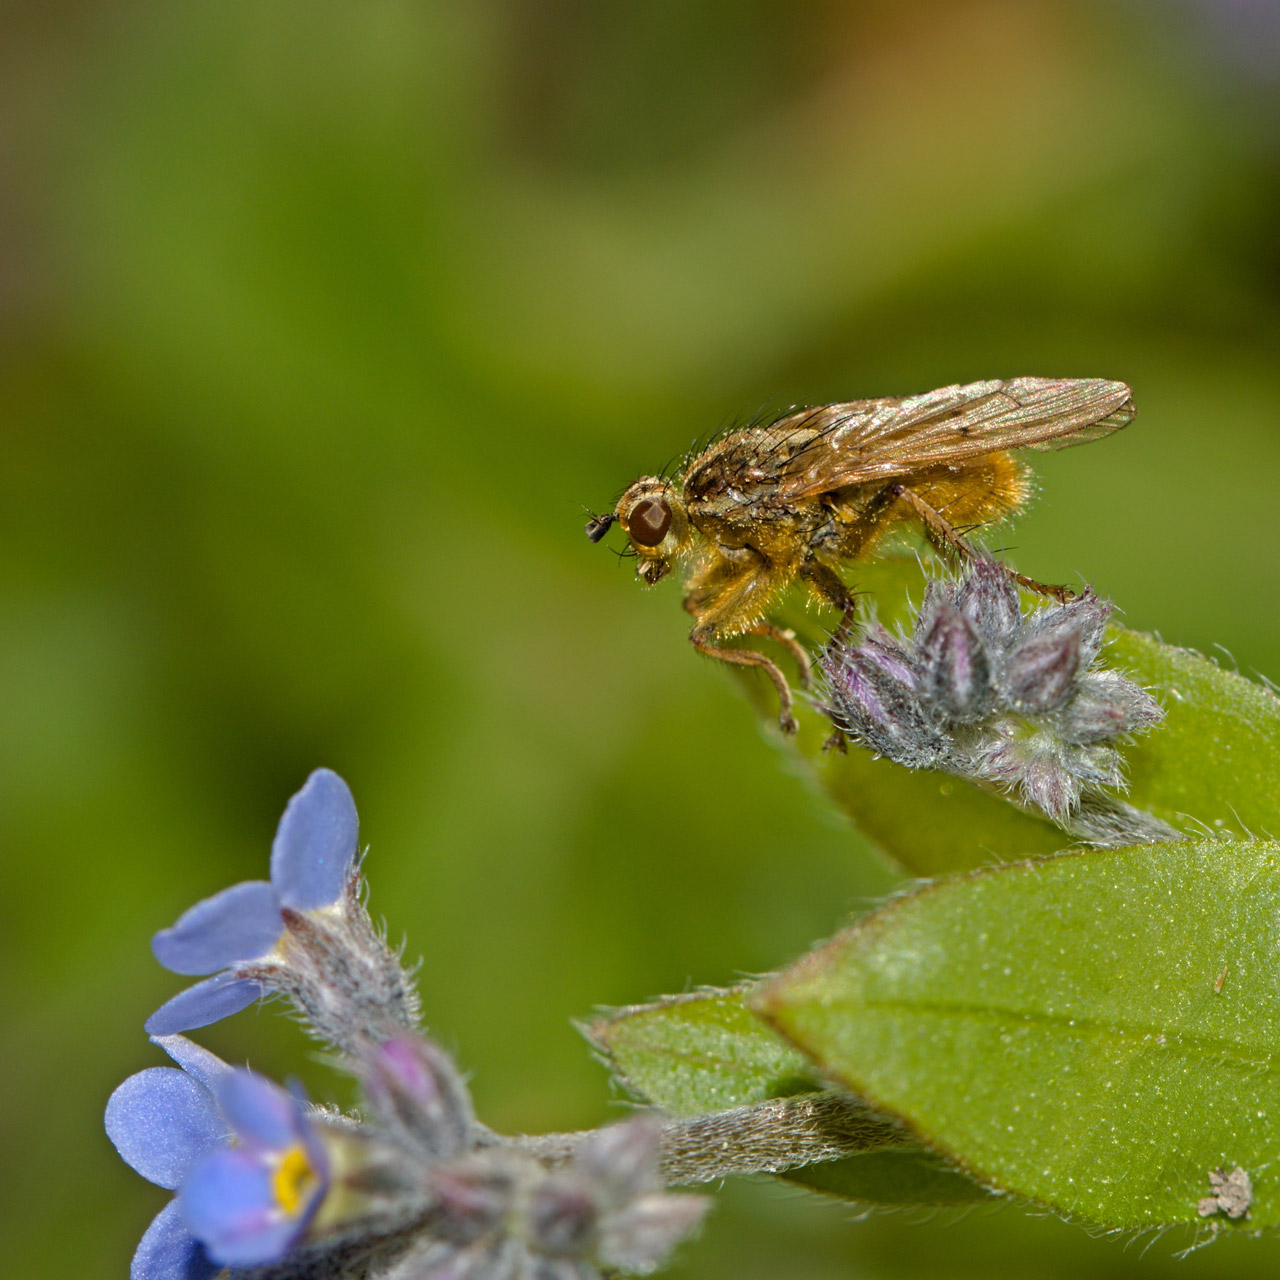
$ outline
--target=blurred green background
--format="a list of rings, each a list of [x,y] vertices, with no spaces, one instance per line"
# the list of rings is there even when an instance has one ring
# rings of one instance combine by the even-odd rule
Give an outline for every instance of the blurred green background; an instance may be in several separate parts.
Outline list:
[[[428,1022],[472,1074],[481,1115],[495,1126],[531,1131],[594,1124],[621,1113],[569,1019],[616,1004],[777,967],[895,881],[773,747],[727,673],[692,653],[674,585],[649,593],[581,525],[633,478],[757,406],[920,391],[954,381],[1024,374],[1120,377],[1134,385],[1140,420],[1118,438],[1042,459],[1040,501],[1007,538],[1023,571],[1051,581],[1091,579],[1140,626],[1280,676],[1280,342],[1280,25],[1275,4],[976,0],[798,4],[775,0],[220,1],[216,4],[54,1],[0,10],[0,651],[1,1236],[13,1275],[118,1277],[163,1194],[120,1165],[100,1129],[104,1099],[125,1074],[160,1061],[140,1023],[181,984],[150,959],[148,937],[195,900],[237,879],[261,876],[278,812],[312,767],[328,763],[350,780],[362,812],[374,911],[418,954]],[[1234,1241],[1175,1264],[1171,1237],[1144,1251],[1014,1208],[954,1217],[873,1216],[764,1180],[733,1185],[672,1276],[755,1278],[1273,1274],[1280,1243]],[[249,1011],[202,1036],[217,1051],[341,1101],[350,1091],[275,1011]]]

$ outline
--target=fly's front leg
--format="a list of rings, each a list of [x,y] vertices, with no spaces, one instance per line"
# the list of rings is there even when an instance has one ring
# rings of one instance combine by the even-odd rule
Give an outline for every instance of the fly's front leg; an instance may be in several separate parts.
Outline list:
[[[695,627],[690,637],[691,643],[699,652],[732,664],[757,667],[763,670],[775,685],[779,699],[779,725],[784,734],[793,735],[797,732],[798,724],[793,714],[794,700],[789,686],[783,673],[777,665],[765,655],[755,650],[740,649],[718,645],[713,642],[714,632],[707,628]]]
[[[963,560],[971,563],[983,557],[938,511],[917,494],[902,484],[893,484],[889,489],[891,495],[908,503],[923,523],[932,541],[943,549],[950,550]],[[1050,597],[1064,603],[1076,597],[1075,593],[1063,586],[1045,584],[1016,572],[1007,566],[1002,566],[1011,579],[1023,587],[1038,594]]]
[[[804,682],[810,678],[810,662],[792,634],[759,619],[782,585],[777,569],[751,548],[725,550],[691,582],[683,605],[696,621],[689,640],[698,651],[731,664],[758,667],[771,679],[780,697],[779,722],[784,733],[793,734],[798,728],[793,712],[793,696],[783,672],[769,657],[757,651],[726,646],[722,641],[740,634],[760,635],[777,641],[797,658]]]

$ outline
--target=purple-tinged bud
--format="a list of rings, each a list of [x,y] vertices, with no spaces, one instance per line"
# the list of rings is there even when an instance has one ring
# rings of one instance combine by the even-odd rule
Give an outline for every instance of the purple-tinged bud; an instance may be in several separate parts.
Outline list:
[[[923,668],[920,690],[941,720],[959,723],[971,722],[988,714],[994,701],[991,667],[984,645],[973,623],[956,606],[944,605],[937,612],[934,622],[919,644],[919,659]]]
[[[583,1142],[574,1159],[571,1171],[599,1190],[603,1206],[598,1229],[598,1258],[608,1266],[627,1272],[647,1272],[656,1267],[677,1242],[699,1224],[710,1203],[702,1196],[664,1194],[656,1171],[662,1128],[654,1116],[640,1116],[630,1121],[596,1131]]]
[[[432,1234],[457,1244],[466,1245],[498,1229],[508,1215],[515,1197],[517,1181],[513,1173],[482,1152],[474,1156],[434,1167],[427,1174],[427,1188],[432,1204]]]
[[[1063,735],[1067,740],[1081,745],[1095,743],[1121,734],[1126,717],[1126,708],[1111,699],[1094,691],[1081,690],[1063,711],[1060,717]]]
[[[912,684],[906,683],[886,669],[881,654],[839,647],[829,650],[822,661],[833,719],[852,739],[885,756],[913,767],[934,767],[946,749],[946,739],[930,721]]]
[[[1003,565],[991,559],[981,558],[973,562],[968,574],[955,595],[955,604],[974,624],[981,638],[997,650],[1014,639],[1022,623],[1019,598],[1008,571]]]
[[[1059,715],[1062,736],[1069,742],[1085,745],[1151,728],[1163,718],[1163,711],[1153,697],[1131,681],[1115,672],[1101,671],[1084,676],[1079,680],[1076,694]]]
[[[1078,596],[1064,604],[1043,611],[1040,616],[1033,618],[1033,625],[1037,631],[1047,631],[1061,625],[1074,631],[1078,638],[1080,649],[1079,670],[1084,671],[1096,660],[1105,641],[1107,627],[1114,608],[1110,602],[1100,600],[1089,587]]]
[[[892,679],[907,687],[915,687],[918,683],[918,673],[911,655],[902,641],[889,633],[880,624],[874,624],[859,644],[858,649],[864,658],[879,667]]]
[[[427,1161],[447,1160],[470,1149],[474,1133],[474,1118],[469,1094],[459,1072],[444,1051],[420,1037],[405,1034],[386,1041],[361,1054],[358,1070],[371,1106],[391,1134]]]
[[[593,1251],[599,1218],[600,1206],[588,1183],[577,1177],[551,1174],[533,1190],[528,1209],[529,1245],[535,1252],[553,1256],[581,1256]]]
[[[1120,672],[1090,670],[1104,642],[1112,607],[1088,590],[1066,603],[1034,609],[1024,616],[1010,572],[992,559],[976,560],[961,583],[939,578],[928,583],[911,638],[891,635],[874,625],[857,646],[834,640],[817,664],[825,680],[825,709],[850,739],[906,767],[942,770],[1001,791],[1020,804],[1043,813],[1084,838],[1107,844],[1171,839],[1172,828],[1106,794],[1106,788],[1124,788],[1123,762],[1113,740],[1154,726],[1163,714],[1152,697]]]
[[[622,1202],[636,1195],[661,1189],[657,1166],[662,1127],[656,1117],[641,1115],[624,1123],[611,1125],[595,1131],[584,1140],[575,1156],[575,1168],[604,1187],[615,1201]]]
[[[697,1227],[706,1213],[710,1203],[706,1198],[694,1195],[663,1194],[639,1197],[624,1209],[606,1218],[602,1224],[598,1255],[603,1262],[624,1272],[645,1273],[655,1268],[677,1243]]]
[[[1072,629],[1057,628],[1033,636],[1019,645],[1010,654],[1002,672],[1004,693],[1012,710],[1027,714],[1042,714],[1060,707],[1072,693],[1073,682],[1080,667],[1080,643],[1078,634]]]
[[[1023,766],[1018,782],[1024,799],[1056,821],[1064,820],[1079,801],[1080,782],[1064,769],[1059,761],[1048,755],[1034,757]]]
[[[959,589],[957,584],[946,578],[931,578],[926,581],[923,598],[917,614],[911,642],[912,647],[918,646],[923,637],[932,626],[941,608],[956,606]]]
[[[1068,815],[1079,799],[1080,781],[1069,765],[1053,734],[1042,731],[1029,732],[1010,732],[1002,739],[981,748],[975,756],[973,775],[1019,794],[1023,801],[1041,810],[1056,821],[1060,821]]]

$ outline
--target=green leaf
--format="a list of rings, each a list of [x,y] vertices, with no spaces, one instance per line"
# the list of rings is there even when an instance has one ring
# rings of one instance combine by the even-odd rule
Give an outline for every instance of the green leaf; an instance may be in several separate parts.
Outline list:
[[[1241,835],[1280,831],[1280,697],[1194,652],[1163,644],[1153,637],[1113,626],[1102,663],[1127,671],[1156,694],[1166,709],[1166,721],[1123,748],[1131,784],[1127,799],[1189,834],[1203,828]],[[1053,852],[1072,843],[1074,838],[1048,820],[1023,811],[1006,800],[948,775],[906,769],[854,746],[843,755],[822,750],[832,725],[812,708],[801,705],[797,712],[801,727],[793,746],[828,794],[864,834],[901,867],[912,875],[933,876]],[[923,592],[924,572],[916,558],[897,555],[858,567],[858,584],[874,600],[879,618],[888,626],[906,625]],[[816,652],[835,618],[810,611],[793,595],[780,617]],[[764,718],[777,716],[773,690],[754,672],[740,676]]]
[[[906,1122],[920,1137],[986,1183],[1112,1228],[1199,1221],[1196,1204],[1210,1193],[1209,1171],[1240,1165],[1253,1176],[1252,1228],[1280,1225],[1280,985],[1280,849],[1268,843],[1203,840],[1125,850],[1078,853],[982,871],[923,888],[886,905],[754,992],[751,1005],[811,1058],[820,1072]]]
[[[1166,710],[1166,722],[1134,742],[1125,753],[1130,781],[1128,801],[1185,830],[1190,819],[1216,831],[1246,836],[1280,833],[1280,699],[1268,688],[1222,668],[1196,652],[1164,644],[1152,636],[1115,627],[1104,655],[1107,664],[1123,670],[1156,694]]]
[[[760,1022],[744,1003],[745,988],[703,992],[618,1011],[583,1029],[630,1093],[677,1116],[694,1116],[824,1089],[808,1060]],[[787,1172],[787,1178],[824,1192],[863,1203],[929,1205],[964,1204],[989,1198],[989,1191],[905,1137],[902,1143]]]
[[[935,1154],[919,1146],[906,1144],[872,1151],[791,1171],[781,1176],[817,1191],[855,1202],[885,1206],[939,1206],[972,1204],[993,1199],[993,1193]]]
[[[745,1005],[742,988],[703,991],[619,1010],[583,1028],[590,1042],[607,1058],[615,1075],[629,1092],[677,1116],[689,1116],[746,1105],[824,1088],[807,1059],[766,1026]]]
[[[845,754],[821,751],[821,743],[831,732],[831,723],[811,712],[802,714],[797,748],[810,764],[825,791],[872,842],[911,875],[929,877],[1060,850],[1074,839],[1046,818],[1033,817],[1006,800],[950,775],[926,771],[914,771],[850,745]]]

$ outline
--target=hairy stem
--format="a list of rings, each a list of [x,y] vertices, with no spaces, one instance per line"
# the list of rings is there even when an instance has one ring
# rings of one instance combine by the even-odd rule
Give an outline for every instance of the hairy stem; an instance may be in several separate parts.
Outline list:
[[[671,1119],[665,1122],[660,1143],[659,1172],[666,1185],[687,1185],[717,1180],[726,1176],[785,1170],[910,1141],[899,1127],[870,1111],[863,1102],[839,1091],[823,1091],[793,1096],[694,1117]],[[591,1131],[516,1137],[509,1140],[551,1166],[568,1162]]]

